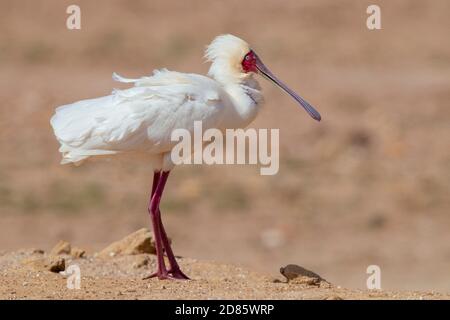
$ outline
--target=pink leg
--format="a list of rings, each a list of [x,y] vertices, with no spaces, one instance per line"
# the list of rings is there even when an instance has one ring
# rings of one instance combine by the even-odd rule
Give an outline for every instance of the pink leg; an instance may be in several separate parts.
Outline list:
[[[148,207],[148,211],[150,215],[152,224],[155,241],[157,260],[157,270],[158,271],[143,279],[151,278],[156,276],[160,279],[168,279],[168,272],[165,265],[164,258],[163,245],[160,226],[157,212],[156,212],[154,204],[155,200],[155,195],[158,188],[159,183],[159,179],[160,173],[155,171],[154,176],[152,190]]]
[[[164,227],[162,223],[161,216],[159,208],[158,209],[158,213],[159,217],[160,227],[162,238],[163,246],[169,260],[170,265],[170,269],[168,272],[176,279],[185,280],[189,280],[189,277],[184,274],[181,270],[178,264],[174,255],[167,236]]]
[[[189,279],[181,270],[174,255],[162,222],[159,205],[166,182],[168,178],[169,172],[155,172],[153,182],[151,200],[149,207],[149,211],[151,216],[154,229],[155,238],[158,261],[158,271],[147,278],[156,276],[160,279],[174,278],[175,279]],[[166,270],[163,255],[165,250],[171,267],[169,271]]]

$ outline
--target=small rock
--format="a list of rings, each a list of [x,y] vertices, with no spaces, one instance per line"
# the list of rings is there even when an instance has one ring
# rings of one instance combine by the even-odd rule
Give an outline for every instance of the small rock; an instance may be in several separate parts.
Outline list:
[[[325,300],[343,300],[343,298],[339,296],[329,296],[324,299]]]
[[[65,259],[61,257],[55,256],[46,256],[48,257],[43,257],[26,259],[22,261],[22,264],[32,267],[33,269],[40,270],[46,270],[57,273],[65,270]]]
[[[70,251],[70,255],[75,258],[82,258],[84,256],[85,252],[85,250],[84,250],[76,247],[72,247]]]
[[[65,259],[60,257],[49,257],[47,260],[47,266],[50,271],[53,272],[57,273],[65,270]]]
[[[280,268],[280,273],[286,278],[288,283],[300,284],[302,285],[313,286],[328,287],[331,285],[327,281],[317,274],[298,265],[291,264],[284,267]]]
[[[143,228],[127,236],[121,240],[115,242],[110,245],[97,254],[98,257],[103,258],[108,258],[113,257],[119,255],[133,255],[145,253],[155,254],[156,252],[154,240],[152,231],[151,233],[147,228]]]
[[[63,254],[70,254],[71,250],[71,244],[68,242],[61,240],[53,248],[50,252],[50,255],[54,255],[55,256]]]

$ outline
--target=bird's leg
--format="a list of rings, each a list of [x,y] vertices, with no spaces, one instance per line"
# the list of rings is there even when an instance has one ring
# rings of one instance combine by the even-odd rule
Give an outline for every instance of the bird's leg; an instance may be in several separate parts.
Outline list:
[[[166,233],[162,224],[161,215],[159,208],[158,206],[158,221],[160,226],[161,236],[163,249],[165,252],[165,243],[168,243],[168,241]],[[152,199],[158,185],[161,173],[160,171],[155,171],[153,181],[151,195],[150,201]]]
[[[167,273],[171,274],[171,278],[180,279],[189,279],[181,270],[178,264],[171,248],[170,243],[162,223],[161,214],[159,207],[159,204],[165,184],[168,178],[169,172],[163,172],[162,174],[159,172],[155,172],[153,182],[152,188],[151,199],[153,199],[160,182],[162,176],[164,176],[164,180],[159,198],[157,205],[158,205],[156,217],[158,221],[159,227],[158,225],[159,236],[161,240],[162,244],[162,250],[166,252],[169,260],[170,265],[170,269]],[[146,278],[157,276],[159,276],[158,272],[157,272]],[[155,243],[157,237],[155,233]]]
[[[167,255],[169,262],[170,266],[169,273],[176,279],[180,279],[189,280],[189,277],[184,274],[181,270],[177,262],[172,249],[164,227],[162,222],[160,209],[158,203],[158,211],[159,229],[160,229],[163,248]],[[162,176],[158,175],[157,179],[155,174],[152,190],[156,190],[155,184],[155,180],[157,180],[156,185],[161,177]],[[162,175],[166,174],[166,181],[170,172],[167,172],[162,174]],[[154,191],[151,192],[154,193]]]
[[[163,247],[166,253],[169,260],[170,266],[170,270],[167,272],[170,273],[173,278],[183,280],[189,279],[181,270],[177,262],[172,249],[164,227],[162,222],[160,209],[159,206],[160,201],[158,201],[158,209],[157,207],[158,214],[159,228]],[[169,175],[169,171],[166,172],[162,172],[158,180],[163,181],[161,193],[162,198],[162,192]],[[159,187],[159,181],[157,186]]]
[[[153,197],[157,187],[161,173],[160,171],[155,171],[154,174],[152,186],[150,201]]]
[[[154,174],[152,186],[152,188],[150,200],[152,199],[156,190],[161,175],[161,171],[155,171]],[[163,238],[166,237],[167,237],[163,227],[160,215],[161,216],[160,211],[158,214],[158,222],[160,226],[161,236],[161,240],[165,239]],[[163,251],[165,250],[164,245],[164,241],[162,241]],[[159,205],[158,207],[158,212],[159,210]]]
[[[162,223],[161,216],[159,208],[158,208],[160,227],[163,245],[168,257],[170,265],[170,268],[168,272],[174,277],[172,278],[183,280],[189,280],[189,277],[184,274],[181,270],[178,264],[174,255],[169,241],[163,225]]]
[[[160,217],[158,207],[164,185],[162,187],[159,191],[160,173],[161,172],[155,172],[154,175],[152,190],[148,207],[148,209],[151,219],[154,233],[158,268],[156,273],[151,274],[151,275],[144,278],[145,279],[151,278],[156,276],[160,279],[168,279],[168,272],[165,265],[164,259],[163,244],[161,235],[160,222]]]

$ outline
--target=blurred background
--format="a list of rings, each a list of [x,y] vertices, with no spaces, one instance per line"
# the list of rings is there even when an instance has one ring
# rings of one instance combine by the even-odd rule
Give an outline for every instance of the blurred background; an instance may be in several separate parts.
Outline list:
[[[186,166],[177,168],[172,174],[162,207],[163,218],[178,255],[235,264],[276,275],[281,266],[294,262],[314,271],[334,284],[355,288],[365,288],[367,265],[381,266],[383,289],[394,289],[450,291],[450,44],[448,40],[450,3],[446,0],[423,1],[307,0],[284,1],[266,0],[228,1],[21,1],[0,0],[0,251],[34,247],[49,249],[61,238],[93,252],[141,227],[151,227],[146,208],[152,173],[148,164],[140,160],[88,162],[79,167],[59,165],[60,153],[48,121],[55,107],[82,99],[109,94],[114,87],[124,87],[110,79],[113,71],[130,78],[150,74],[154,68],[166,67],[173,70],[206,74],[208,67],[202,59],[204,47],[218,34],[232,33],[248,41],[274,73],[305,97],[322,113],[323,120],[319,125],[277,88],[260,79],[267,103],[252,128],[280,128],[280,172],[274,176],[260,176],[258,166]],[[371,3],[381,6],[382,30],[368,31],[366,9]],[[81,30],[68,30],[66,9],[71,3],[81,6]]]

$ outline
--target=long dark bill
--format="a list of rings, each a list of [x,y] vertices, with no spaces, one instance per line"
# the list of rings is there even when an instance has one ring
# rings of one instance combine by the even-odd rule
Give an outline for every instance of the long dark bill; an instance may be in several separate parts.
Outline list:
[[[256,61],[256,66],[259,72],[267,79],[271,81],[282,89],[298,102],[306,111],[312,118],[318,121],[322,120],[319,112],[305,100],[292,90],[288,87],[280,80],[276,77],[272,73],[262,62],[259,57],[255,53]]]

